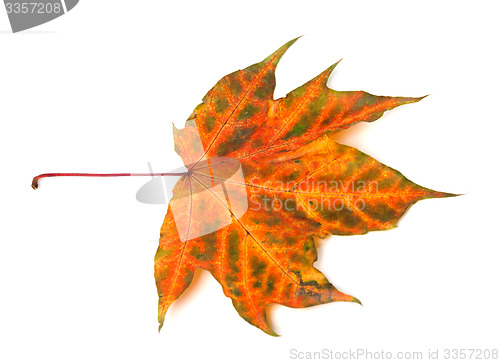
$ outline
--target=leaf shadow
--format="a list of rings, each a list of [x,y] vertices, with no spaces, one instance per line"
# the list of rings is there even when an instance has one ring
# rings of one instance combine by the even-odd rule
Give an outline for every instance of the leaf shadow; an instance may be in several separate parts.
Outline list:
[[[336,289],[346,294],[352,295],[343,288],[342,284],[339,284],[339,282],[331,279],[328,272],[328,266],[335,262],[326,260],[328,254],[321,252],[325,245],[335,243],[335,241],[340,242],[342,239],[345,243],[346,241],[345,239],[351,236],[329,235],[324,238],[314,236],[314,239],[318,257],[313,266],[321,271],[330,283],[335,286]],[[315,305],[317,306],[312,306],[312,308],[317,308],[323,305]]]
[[[172,305],[169,309],[168,312],[169,317],[173,319],[182,315],[185,310],[189,309],[188,306],[192,303],[198,298],[203,287],[207,285],[207,280],[212,277],[209,272],[201,268],[197,267],[194,271],[194,275],[192,280],[189,286],[179,297]]]

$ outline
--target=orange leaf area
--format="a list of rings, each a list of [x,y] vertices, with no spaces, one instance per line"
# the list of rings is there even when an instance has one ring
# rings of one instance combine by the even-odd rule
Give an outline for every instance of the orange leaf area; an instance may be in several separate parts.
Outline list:
[[[354,148],[334,142],[331,135],[361,121],[370,122],[380,118],[384,112],[401,105],[416,102],[423,98],[375,96],[362,91],[342,92],[327,88],[327,81],[336,64],[283,98],[274,101],[275,70],[279,60],[296,40],[292,40],[261,62],[223,77],[205,96],[189,118],[184,129],[174,129],[175,148],[189,170],[177,183],[161,231],[159,246],[155,258],[155,275],[159,297],[159,320],[161,329],[168,307],[188,288],[197,267],[209,271],[220,284],[242,318],[270,335],[276,335],[266,317],[266,309],[271,303],[300,308],[336,301],[360,302],[358,300],[337,290],[314,265],[317,255],[314,237],[324,238],[328,235],[356,235],[395,227],[398,220],[411,205],[422,199],[448,197],[454,194],[438,192],[417,185],[398,172]]]

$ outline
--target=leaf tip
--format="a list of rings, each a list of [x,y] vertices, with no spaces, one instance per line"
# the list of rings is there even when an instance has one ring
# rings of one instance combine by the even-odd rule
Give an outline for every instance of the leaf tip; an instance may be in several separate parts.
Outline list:
[[[444,198],[455,197],[465,195],[463,194],[459,194],[443,192],[431,190],[428,190],[428,197],[426,198]]]
[[[439,192],[437,197],[440,198],[444,198],[455,197],[465,195],[463,194],[457,194],[451,193]]]
[[[344,58],[342,58],[335,63],[326,69],[328,70],[324,71],[327,72],[331,73],[342,60]]]
[[[280,60],[281,58],[285,53],[301,36],[294,38],[286,43],[264,60],[265,63],[270,62],[274,63],[274,66],[276,66]]]
[[[264,330],[265,333],[271,336],[276,337],[280,337],[280,335],[275,332],[272,328],[268,327],[268,328]]]
[[[352,297],[352,302],[356,303],[362,306],[363,306],[362,302],[358,299],[354,297]]]
[[[341,58],[341,59],[332,65],[327,68],[327,69],[319,76],[323,78],[323,82],[326,87],[327,81],[328,83],[329,78],[333,71],[342,60],[344,58]]]
[[[430,95],[425,95],[421,97],[404,97],[398,98],[401,100],[401,104],[400,105],[406,104],[419,102],[420,101],[429,96]]]

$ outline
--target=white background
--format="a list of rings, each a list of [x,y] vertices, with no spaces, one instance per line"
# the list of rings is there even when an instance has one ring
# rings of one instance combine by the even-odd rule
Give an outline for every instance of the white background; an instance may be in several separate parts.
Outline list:
[[[11,34],[6,12],[0,7],[0,153],[1,157],[0,298],[0,361],[7,362],[173,362],[203,360],[223,362],[288,362],[291,348],[300,351],[368,349],[373,352],[424,351],[451,348],[500,348],[498,196],[499,69],[498,38],[500,31],[498,2],[492,1],[198,1],[81,1],[70,13],[54,21],[19,34]],[[281,97],[343,57],[328,85],[338,90],[363,90],[380,95],[403,96],[432,95],[422,101],[387,113],[375,123],[357,125],[339,139],[399,170],[414,182],[437,190],[465,194],[461,197],[419,202],[409,210],[396,229],[350,237],[332,237],[320,243],[318,266],[339,290],[358,297],[365,304],[335,303],[301,310],[277,306],[270,308],[271,322],[281,337],[269,337],[240,318],[216,281],[208,273],[199,271],[192,287],[170,308],[161,335],[157,331],[157,295],[153,275],[153,258],[166,207],[140,204],[135,199],[136,190],[149,178],[100,179],[60,178],[44,180],[36,193],[29,185],[33,176],[46,172],[148,172],[147,161],[158,171],[167,171],[182,165],[172,146],[172,121],[180,128],[200,99],[222,76],[261,60],[290,39],[304,35],[284,56],[277,71],[276,98]]]

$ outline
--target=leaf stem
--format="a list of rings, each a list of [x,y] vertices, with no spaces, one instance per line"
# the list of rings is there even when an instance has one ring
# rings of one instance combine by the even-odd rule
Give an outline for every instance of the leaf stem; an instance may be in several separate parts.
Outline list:
[[[50,177],[68,176],[87,177],[118,177],[141,176],[182,176],[187,173],[118,173],[106,174],[84,173],[44,173],[46,174],[41,174],[33,178],[31,187],[35,190],[40,186],[38,184],[40,179]]]

